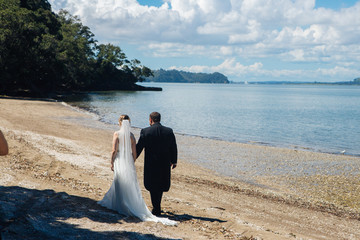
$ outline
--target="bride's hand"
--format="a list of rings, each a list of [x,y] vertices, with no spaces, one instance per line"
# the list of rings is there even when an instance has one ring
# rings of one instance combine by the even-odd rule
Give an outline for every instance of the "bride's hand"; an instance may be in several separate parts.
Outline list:
[[[111,168],[111,170],[114,171],[114,165],[112,163]]]

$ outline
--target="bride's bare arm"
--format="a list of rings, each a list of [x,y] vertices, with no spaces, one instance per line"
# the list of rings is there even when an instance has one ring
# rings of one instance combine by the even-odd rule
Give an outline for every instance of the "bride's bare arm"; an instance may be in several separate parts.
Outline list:
[[[6,140],[1,130],[0,131],[0,156],[5,155],[7,155],[9,150],[8,149],[8,145]]]
[[[113,136],[112,147],[113,145],[112,149],[111,162],[111,170],[114,171],[114,162],[118,149],[119,142],[118,138],[118,134],[116,131]]]
[[[136,146],[136,140],[133,134],[131,132],[131,143],[132,153],[134,161],[135,162],[137,157]]]

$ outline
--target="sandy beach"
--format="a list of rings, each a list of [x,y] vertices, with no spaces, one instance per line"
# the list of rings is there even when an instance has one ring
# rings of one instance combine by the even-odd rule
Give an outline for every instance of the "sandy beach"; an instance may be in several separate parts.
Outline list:
[[[99,206],[96,202],[102,198],[109,188],[112,181],[112,172],[110,168],[110,157],[112,136],[117,127],[100,122],[92,115],[72,108],[60,102],[19,99],[0,98],[0,127],[9,144],[9,155],[0,157],[0,219],[1,239],[270,239],[360,239],[360,157],[312,152],[299,149],[288,149],[228,142],[177,135],[179,150],[179,165],[173,172],[171,190],[163,195],[163,215],[179,222],[178,226],[174,227],[151,222],[141,222],[135,218],[123,216]],[[220,148],[224,152],[216,157],[232,170],[225,173],[215,172],[217,166],[205,161],[207,154],[213,154],[211,149]],[[136,162],[138,178],[146,204],[151,208],[149,194],[142,185],[143,163],[143,155]],[[199,154],[209,148],[203,159],[191,159],[187,150],[189,145],[199,145]],[[138,139],[139,129],[134,129],[134,134]],[[242,163],[236,165],[236,160]]]

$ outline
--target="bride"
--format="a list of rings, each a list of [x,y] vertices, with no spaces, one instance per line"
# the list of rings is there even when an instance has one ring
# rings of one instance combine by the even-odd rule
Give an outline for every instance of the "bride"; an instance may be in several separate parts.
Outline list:
[[[134,162],[136,158],[136,141],[134,135],[130,132],[131,128],[130,119],[128,115],[121,115],[119,119],[120,130],[114,133],[113,140],[113,147],[111,159],[111,170],[114,171],[114,177],[113,182],[109,190],[101,201],[97,202],[102,206],[116,211],[124,215],[137,217],[143,221],[149,221],[160,222],[167,225],[176,225],[178,222],[155,216],[150,212],[145,203],[141,193],[137,178],[137,176]]]

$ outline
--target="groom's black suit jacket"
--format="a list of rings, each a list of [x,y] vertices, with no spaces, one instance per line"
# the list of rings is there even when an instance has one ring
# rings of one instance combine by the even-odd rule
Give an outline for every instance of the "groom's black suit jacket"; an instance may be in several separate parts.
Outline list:
[[[154,123],[152,126],[142,129],[140,133],[140,137],[138,142],[136,146],[137,152],[137,156],[139,156],[145,147],[144,170],[144,182],[145,188],[149,191],[168,191],[170,187],[171,171],[171,164],[177,163],[177,148],[175,136],[172,129],[161,125],[160,123]]]

